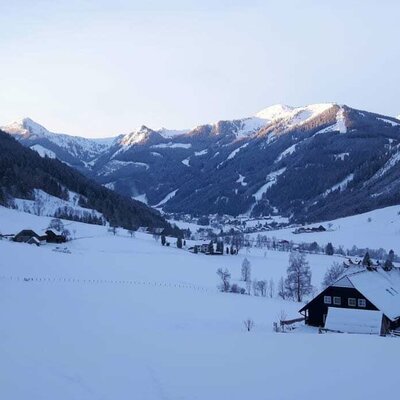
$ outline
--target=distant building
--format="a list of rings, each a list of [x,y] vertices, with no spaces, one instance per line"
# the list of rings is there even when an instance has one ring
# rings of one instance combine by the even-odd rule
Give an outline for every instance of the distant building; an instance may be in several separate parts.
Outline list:
[[[45,237],[47,242],[50,243],[63,243],[67,241],[65,237],[62,235],[58,234],[51,230],[46,230],[46,235]]]
[[[340,332],[359,333],[376,333],[385,334],[390,330],[398,329],[400,325],[400,269],[395,267],[389,271],[385,271],[382,267],[368,268],[361,266],[353,266],[338,280],[315,297],[299,311],[305,318],[306,324]]]
[[[30,230],[26,229],[21,231],[17,234],[14,236],[13,241],[18,242],[26,243],[31,240],[29,239],[36,238],[40,243],[41,238],[37,233],[32,230]]]

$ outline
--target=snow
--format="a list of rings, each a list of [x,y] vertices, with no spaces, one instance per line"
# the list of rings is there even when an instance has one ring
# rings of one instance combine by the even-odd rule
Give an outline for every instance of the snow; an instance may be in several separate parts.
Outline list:
[[[244,182],[245,178],[243,175],[239,174],[239,178],[236,181],[236,182],[241,184],[243,186],[247,186],[247,184],[248,183]]]
[[[187,158],[181,161],[184,165],[189,167],[190,165],[190,157]]]
[[[139,194],[141,195],[133,196],[132,197],[132,198],[145,204],[148,204],[148,200],[146,194]]]
[[[243,255],[216,257],[196,255],[174,248],[163,247],[148,235],[137,233],[134,239],[121,229],[114,237],[105,227],[69,222],[71,231],[76,230],[76,239],[66,245],[72,254],[55,252],[55,245],[33,246],[0,240],[0,298],[0,365],[1,375],[0,398],[16,400],[36,399],[81,400],[114,399],[238,399],[249,398],[327,400],[391,397],[397,390],[397,358],[398,342],[394,339],[365,335],[316,334],[315,329],[299,328],[296,333],[278,334],[272,332],[272,322],[276,321],[282,309],[286,310],[288,318],[296,317],[301,304],[275,299],[219,293],[216,289],[216,270],[222,264],[230,270],[235,281],[239,279]],[[253,276],[260,279],[281,276],[287,267],[288,253],[270,251],[265,258],[256,252],[247,255],[253,267]],[[29,227],[41,232],[51,219],[0,208],[1,231],[10,232]],[[333,257],[309,255],[314,284],[318,285]],[[246,332],[243,325],[244,318],[252,318],[256,324],[252,332]],[[352,360],[352,370],[343,370],[343,360]],[[364,379],[370,375],[377,379]]]
[[[40,145],[37,144],[30,147],[30,148],[35,151],[42,157],[56,158],[56,154],[52,151]]]
[[[348,278],[356,289],[360,292],[372,303],[390,319],[394,320],[400,317],[400,271],[396,268],[386,273],[382,268],[377,268],[377,270],[370,271],[363,269],[362,271],[347,275]]]
[[[253,195],[256,201],[260,201],[262,198],[263,194],[267,192],[268,189],[276,183],[278,177],[284,173],[286,169],[286,167],[283,168],[269,174],[266,178],[267,183],[266,183],[257,190]]]
[[[160,134],[162,136],[167,139],[170,139],[176,136],[181,135],[187,134],[190,130],[186,129],[182,130],[171,130],[164,128],[162,128],[156,131],[156,132]]]
[[[169,193],[156,205],[153,207],[157,208],[163,205],[168,202],[168,201],[174,197],[179,189],[177,189]]]
[[[194,156],[199,156],[204,155],[208,153],[208,149],[203,149],[205,150],[198,151],[194,153],[196,155]]]
[[[74,156],[79,157],[83,152],[94,158],[101,152],[107,150],[114,142],[116,138],[91,139],[59,133],[55,133],[47,130],[46,128],[29,118],[25,118],[1,127],[2,130],[12,135],[21,136],[28,139],[30,138],[35,139],[45,138],[66,150]]]
[[[191,148],[191,144],[189,143],[174,143],[170,142],[168,143],[163,143],[155,145],[152,145],[151,148],[183,148],[187,149]]]
[[[277,105],[269,107],[263,110],[256,114],[256,117],[264,119],[272,123],[278,122],[283,122],[285,129],[291,128],[298,125],[301,125],[313,119],[324,112],[336,105],[333,103],[321,103],[319,104],[314,104],[303,107],[291,107],[283,105]]]
[[[102,217],[102,214],[95,210],[81,207],[78,204],[80,196],[79,194],[69,191],[69,200],[64,200],[53,196],[39,189],[34,189],[34,200],[30,200],[17,198],[14,199],[14,205],[18,210],[28,212],[28,213],[46,216],[53,216],[57,210],[67,208],[69,212],[81,216],[88,213],[93,214],[98,217]]]
[[[380,334],[383,316],[382,312],[378,311],[354,309],[346,309],[342,308],[328,307],[328,311],[326,319],[325,328],[334,331],[348,333],[371,334]]]
[[[99,174],[105,176],[113,174],[115,171],[119,170],[128,166],[132,166],[134,165],[146,169],[147,171],[150,167],[147,163],[131,161],[124,161],[113,159],[106,164],[102,167]]]
[[[329,189],[328,189],[324,192],[323,196],[327,196],[330,193],[338,189],[341,191],[345,189],[347,187],[348,183],[352,181],[354,178],[354,174],[352,173],[347,176],[341,181],[333,186]]]
[[[331,242],[335,246],[343,245],[346,248],[350,248],[354,245],[361,248],[368,248],[375,249],[382,248],[388,250],[393,249],[396,254],[400,254],[400,206],[391,206],[352,216],[323,222],[322,225],[330,229],[326,232],[293,234],[293,228],[288,228],[267,232],[268,236],[280,239],[292,240],[296,242],[305,242],[310,243],[315,241],[321,245]],[[311,225],[317,227],[320,223]]]
[[[347,129],[345,121],[344,110],[341,106],[336,116],[336,123],[332,125],[318,131],[314,136],[320,134],[328,132],[337,131],[339,131],[339,133],[346,133]]]
[[[141,128],[123,136],[120,141],[119,143],[123,148],[119,150],[121,151],[126,150],[126,148],[142,142],[148,137],[149,133],[151,133],[151,130],[145,126],[142,126]],[[120,152],[118,150],[118,152],[116,154]]]
[[[339,160],[344,161],[345,157],[350,155],[349,154],[348,152],[344,152],[344,153],[335,154],[334,156],[335,160]]]
[[[388,171],[397,164],[400,160],[400,150],[398,146],[397,147],[397,152],[393,154],[390,158],[381,169],[377,171],[371,179],[367,182],[365,184],[378,179],[381,177]]]
[[[250,117],[248,118],[242,119],[240,122],[240,127],[236,133],[236,137],[239,139],[246,137],[258,131],[264,127],[268,125],[269,121],[267,121],[264,119],[256,117]]]
[[[278,161],[277,162],[281,160],[285,157],[294,153],[296,149],[297,145],[298,144],[293,144],[281,153],[278,157],[276,161]]]
[[[163,157],[160,153],[156,152],[151,152],[152,155],[158,157]]]
[[[400,124],[400,122],[397,122],[390,119],[378,117],[377,119],[378,119],[386,123],[391,125],[392,126],[399,126]]]
[[[250,144],[248,143],[246,143],[244,144],[233,151],[228,155],[227,160],[233,159],[238,153],[241,150],[245,148]]]

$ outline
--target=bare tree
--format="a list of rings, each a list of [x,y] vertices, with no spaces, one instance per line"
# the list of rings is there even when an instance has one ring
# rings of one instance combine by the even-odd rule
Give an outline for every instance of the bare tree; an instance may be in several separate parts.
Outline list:
[[[285,283],[283,277],[281,277],[278,283],[278,296],[285,300],[287,296],[285,287]]]
[[[33,210],[35,215],[41,216],[44,208],[44,202],[42,198],[36,198],[34,204]]]
[[[253,289],[253,294],[254,296],[258,296],[260,295],[259,290],[258,283],[257,279],[254,279],[252,283]]]
[[[48,226],[48,229],[52,229],[56,230],[60,232],[62,232],[64,228],[64,225],[60,218],[53,218],[50,222]]]
[[[62,237],[67,241],[71,240],[71,234],[69,230],[65,228],[64,228],[61,233]]]
[[[251,280],[247,280],[246,283],[246,291],[248,295],[251,295],[251,290],[252,284]]]
[[[272,278],[269,281],[268,289],[268,293],[270,298],[273,298],[275,294],[275,284]]]
[[[230,280],[231,276],[230,272],[226,269],[224,271],[221,267],[217,270],[217,274],[220,278],[222,282],[221,283],[218,287],[222,292],[228,292],[230,288]]]
[[[246,258],[243,259],[241,270],[242,280],[246,282],[250,281],[251,279],[251,265],[250,261]]]
[[[285,281],[285,288],[290,297],[300,302],[301,302],[304,296],[309,294],[312,292],[311,277],[312,274],[304,253],[295,252],[291,252],[289,259],[289,265],[287,271],[287,277]]]
[[[254,321],[252,319],[248,318],[247,319],[243,321],[244,325],[248,332],[252,331],[251,330],[254,326]]]
[[[266,280],[261,280],[257,282],[257,285],[261,296],[266,297],[267,295],[268,284]]]
[[[345,269],[344,265],[343,263],[333,262],[333,263],[330,268],[326,271],[322,284],[323,289],[324,289],[331,285],[344,273]]]

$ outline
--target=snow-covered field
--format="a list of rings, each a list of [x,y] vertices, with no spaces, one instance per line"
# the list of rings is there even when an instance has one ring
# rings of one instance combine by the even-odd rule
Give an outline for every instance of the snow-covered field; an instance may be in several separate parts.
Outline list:
[[[398,255],[400,252],[400,206],[391,206],[361,214],[322,223],[326,229],[331,224],[330,230],[326,232],[305,233],[299,234],[293,234],[294,229],[290,228],[266,232],[267,236],[274,236],[280,239],[292,240],[295,242],[306,242],[310,243],[316,241],[321,245],[330,242],[336,246],[342,245],[346,248],[350,248],[354,245],[361,248],[370,248],[375,249],[382,248],[388,251],[392,248]],[[317,226],[320,224],[314,224],[310,226]]]
[[[64,222],[76,239],[67,244],[70,254],[54,251],[57,245],[33,246],[0,240],[0,398],[9,400],[42,399],[72,400],[113,399],[231,399],[257,398],[266,399],[365,399],[390,396],[397,390],[398,340],[374,336],[329,334],[319,335],[312,329],[300,328],[295,333],[279,334],[272,332],[272,324],[283,309],[289,317],[296,317],[300,305],[294,302],[251,296],[219,293],[216,288],[217,282],[216,268],[222,267],[230,270],[234,280],[239,280],[241,263],[245,254],[237,256],[208,256],[191,254],[183,250],[163,247],[148,235],[137,233],[134,239],[121,229],[115,237],[104,227],[71,222]],[[289,253],[253,251],[246,255],[251,262],[253,278],[278,280],[286,271]],[[12,233],[24,228],[31,228],[42,234],[51,218],[36,216],[0,207],[0,233]],[[308,258],[313,274],[313,284],[318,287],[326,269],[336,258],[311,254]],[[243,321],[251,317],[256,325],[250,333],[245,330]]]

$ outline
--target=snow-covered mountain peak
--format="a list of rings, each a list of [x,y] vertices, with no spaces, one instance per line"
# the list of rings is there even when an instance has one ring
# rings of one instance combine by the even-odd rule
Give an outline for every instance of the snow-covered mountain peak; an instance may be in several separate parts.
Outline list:
[[[41,125],[34,121],[30,118],[27,117],[16,121],[0,128],[10,134],[16,134],[24,136],[32,136],[30,135],[44,136],[49,133],[48,130]]]
[[[287,116],[294,108],[286,105],[281,104],[277,104],[268,107],[258,112],[255,116],[255,117],[271,121],[283,118]]]
[[[149,128],[144,125],[142,125],[139,129],[125,135],[120,142],[121,145],[124,146],[128,147],[134,144],[140,143],[144,141],[153,131]]]
[[[280,104],[269,107],[262,110],[255,115],[258,118],[267,120],[270,122],[274,122],[280,120],[287,120],[292,122],[292,124],[296,124],[304,122],[309,120],[326,111],[337,104],[333,103],[319,103],[301,107],[293,107],[285,105]]]

